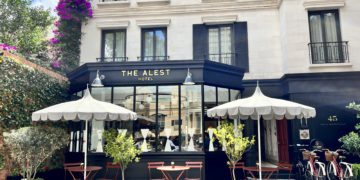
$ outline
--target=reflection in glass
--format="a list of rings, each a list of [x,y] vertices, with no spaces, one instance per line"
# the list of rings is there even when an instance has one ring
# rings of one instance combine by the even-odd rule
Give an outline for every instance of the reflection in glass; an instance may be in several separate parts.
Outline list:
[[[95,152],[97,152],[98,142],[104,142],[98,140],[98,131],[103,131],[104,129],[104,121],[100,121],[92,120],[91,123],[90,128],[91,134],[90,143],[91,143],[89,152],[90,151]],[[100,88],[93,88],[91,89],[91,93],[94,99],[95,99],[106,102],[111,102],[111,87],[102,87]]]
[[[230,89],[230,101],[236,100],[237,99],[241,99],[241,91],[240,90]]]
[[[173,151],[178,151],[179,149],[179,97],[179,93],[178,86],[159,86],[158,91],[158,122],[159,132],[158,151],[164,151],[167,138],[167,135],[164,129],[168,129],[170,150]]]
[[[121,106],[132,111],[133,111],[133,101],[134,95],[133,97],[134,91],[134,87],[114,87],[113,92],[113,103],[117,105]],[[109,126],[106,126],[105,129],[111,128],[120,129],[127,129],[127,134],[132,134],[133,130],[133,121],[122,121],[120,122],[109,122],[105,124]]]
[[[229,90],[226,88],[222,88],[218,87],[218,105],[219,105],[229,102]]]
[[[140,86],[136,87],[136,95],[135,100],[136,98],[135,111],[138,116],[138,118],[135,122],[135,135],[134,139],[136,143],[137,148],[140,148],[144,139],[141,133],[141,129],[149,129],[149,132],[147,134],[147,145],[149,152],[154,152],[156,143],[155,141],[156,117],[156,87],[154,86]]]
[[[216,87],[204,85],[204,106],[205,112],[208,108],[209,109],[216,106]]]
[[[201,93],[201,85],[193,85],[191,86],[181,86],[181,116],[182,122],[181,127],[182,135],[181,133],[182,139],[182,151],[193,151],[192,149],[188,148],[190,143],[191,135],[190,131],[193,131],[193,135],[194,151],[201,151],[203,145],[202,130],[201,101],[202,98]]]

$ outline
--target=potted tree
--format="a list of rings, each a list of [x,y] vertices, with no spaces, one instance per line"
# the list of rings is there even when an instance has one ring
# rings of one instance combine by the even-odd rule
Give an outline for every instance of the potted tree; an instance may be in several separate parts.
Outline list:
[[[137,156],[141,154],[141,150],[136,149],[135,143],[132,136],[130,134],[129,136],[124,133],[118,133],[115,129],[111,129],[109,130],[104,132],[104,137],[106,141],[105,149],[105,153],[107,157],[109,157],[113,158],[113,163],[118,165],[119,163],[122,174],[122,180],[125,180],[125,170],[128,166],[128,164],[135,160],[135,162],[139,162],[139,157]]]
[[[224,146],[225,147],[224,149],[227,156],[229,160],[228,164],[230,164],[234,167],[232,172],[234,180],[236,180],[235,171],[235,166],[237,162],[241,160],[244,153],[251,148],[252,144],[253,146],[255,142],[255,136],[253,136],[251,140],[249,137],[243,137],[242,131],[244,126],[243,124],[240,124],[235,128],[233,124],[226,122],[224,122],[214,130],[214,133],[220,144]]]
[[[26,127],[15,130],[13,130],[9,133],[4,133],[4,142],[9,148],[12,160],[18,165],[22,173],[21,175],[27,180],[31,180],[35,179],[36,174],[39,167],[46,159],[52,156],[55,151],[62,148],[68,143],[69,137],[66,131],[60,128],[48,127],[43,127],[33,126],[31,127]]]

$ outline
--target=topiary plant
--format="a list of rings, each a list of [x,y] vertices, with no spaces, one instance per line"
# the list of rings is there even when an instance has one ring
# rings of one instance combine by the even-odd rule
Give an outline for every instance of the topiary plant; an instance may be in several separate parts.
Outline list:
[[[60,128],[48,127],[33,126],[31,127],[26,127],[15,130],[13,130],[9,133],[4,133],[4,140],[5,144],[9,147],[11,154],[12,159],[18,164],[20,168],[22,173],[21,175],[27,179],[27,180],[31,180],[35,178],[37,170],[44,160],[52,156],[55,151],[65,146],[69,141],[69,136],[66,131]]]

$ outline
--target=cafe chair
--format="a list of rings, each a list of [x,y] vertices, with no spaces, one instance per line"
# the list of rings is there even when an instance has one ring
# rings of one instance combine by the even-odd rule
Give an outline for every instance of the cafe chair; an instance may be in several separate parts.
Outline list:
[[[159,178],[153,178],[155,173],[152,173],[155,168],[156,171],[154,172],[160,172],[156,170],[156,168],[164,166],[164,162],[148,162],[149,179],[150,180],[166,180],[166,179],[162,173],[161,172],[161,177]]]
[[[117,180],[118,175],[120,170],[120,166],[119,162],[118,164],[113,164],[113,162],[107,162],[106,167],[105,176],[103,178],[99,178],[96,180]]]
[[[235,165],[235,172],[236,174],[237,170],[241,170],[242,168],[242,177],[243,179],[247,179],[245,175],[245,172],[243,168],[245,166],[244,162],[237,162]],[[230,163],[229,167],[231,178],[232,180],[233,178],[233,168],[234,168],[232,164]]]
[[[186,176],[184,180],[201,180],[202,175],[201,171],[202,173],[202,162],[185,162],[186,166],[189,167],[190,167],[190,169],[186,171]],[[199,171],[199,177],[193,177],[191,176],[190,178],[189,173],[190,175],[189,171],[192,169],[196,168],[194,169],[197,169],[198,167]]]
[[[280,169],[281,170],[289,171],[289,174],[288,179],[290,179],[291,174],[292,170],[292,166],[294,165],[287,163],[278,163],[277,165],[278,167],[277,166],[277,171],[276,180],[278,177]]]
[[[64,170],[64,180],[66,180],[66,177],[68,170],[69,167],[80,166],[81,164],[81,162],[76,162],[78,163],[65,163],[63,164]]]

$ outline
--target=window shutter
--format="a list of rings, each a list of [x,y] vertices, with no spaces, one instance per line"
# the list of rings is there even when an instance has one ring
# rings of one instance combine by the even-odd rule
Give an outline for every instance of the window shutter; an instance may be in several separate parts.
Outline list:
[[[236,66],[244,68],[245,72],[249,72],[249,66],[248,47],[247,22],[236,22],[234,25],[235,39],[235,43],[236,63],[235,61]]]
[[[205,24],[194,24],[193,27],[193,59],[196,60],[201,60],[205,59],[205,55],[208,55],[208,30]]]

